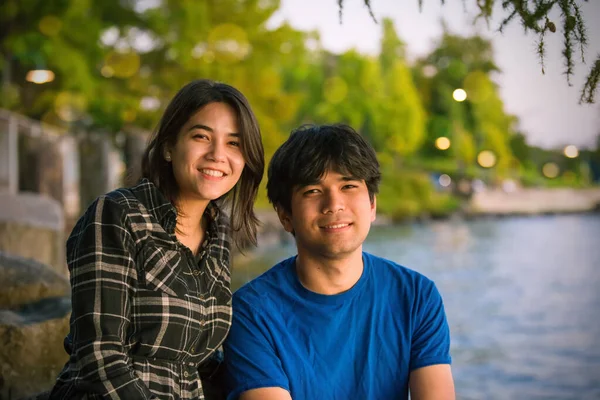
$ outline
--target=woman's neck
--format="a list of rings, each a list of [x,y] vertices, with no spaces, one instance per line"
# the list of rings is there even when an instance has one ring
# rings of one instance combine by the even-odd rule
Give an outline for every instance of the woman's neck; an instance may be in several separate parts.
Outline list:
[[[203,241],[207,227],[207,221],[203,217],[205,211],[209,201],[201,201],[179,200],[177,204],[177,214],[176,235],[179,241],[188,247],[195,254]]]

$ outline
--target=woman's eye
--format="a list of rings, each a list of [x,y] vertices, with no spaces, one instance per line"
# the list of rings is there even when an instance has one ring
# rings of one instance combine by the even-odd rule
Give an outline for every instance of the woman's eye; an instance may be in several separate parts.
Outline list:
[[[228,143],[230,144],[230,145],[238,147],[240,146],[240,142],[237,142],[233,141]]]

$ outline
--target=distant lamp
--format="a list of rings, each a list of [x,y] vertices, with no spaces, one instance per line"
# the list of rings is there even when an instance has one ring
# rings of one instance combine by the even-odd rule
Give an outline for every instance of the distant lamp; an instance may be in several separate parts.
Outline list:
[[[435,142],[435,146],[439,149],[442,150],[446,150],[451,146],[451,142],[449,138],[445,137],[438,137]]]
[[[429,78],[433,77],[437,73],[437,69],[435,66],[431,65],[425,65],[423,68],[423,74],[424,76]]]
[[[26,81],[38,84],[42,84],[50,82],[54,80],[55,74],[50,70],[37,69],[35,70],[31,70],[27,73],[26,77]]]
[[[458,102],[461,102],[467,99],[467,94],[465,90],[461,88],[455,89],[452,95],[454,100]]]
[[[496,163],[496,158],[495,154],[491,151],[487,150],[484,150],[479,153],[477,157],[477,161],[480,166],[484,168],[489,168],[493,167]]]
[[[578,148],[574,145],[569,145],[564,148],[564,155],[569,158],[577,158],[579,154],[579,152]]]
[[[549,163],[544,164],[542,168],[542,172],[544,176],[551,179],[555,178],[559,175],[560,171],[559,167],[556,163],[552,162],[547,162]]]
[[[452,180],[450,176],[446,174],[442,174],[438,179],[439,184],[443,187],[447,187],[451,185]]]

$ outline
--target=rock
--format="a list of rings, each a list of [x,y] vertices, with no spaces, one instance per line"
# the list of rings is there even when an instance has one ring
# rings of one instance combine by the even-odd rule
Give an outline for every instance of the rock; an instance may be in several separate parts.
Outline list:
[[[0,251],[32,259],[50,266],[64,276],[68,276],[65,259],[64,220],[62,208],[58,202],[45,196],[32,193],[22,193],[15,195],[7,193],[0,193]]]
[[[71,307],[70,299],[66,297],[56,297],[43,299],[12,310],[0,310],[0,399],[17,399],[30,396],[48,390],[53,386],[58,375],[68,358],[62,344],[63,340],[69,329],[69,319]]]
[[[71,310],[70,287],[68,280],[50,267],[33,260],[0,252],[0,280],[3,284],[3,288],[0,292],[0,399],[15,399],[36,394],[53,386],[57,376],[68,358],[63,346],[63,341],[69,329],[69,318]]]
[[[51,268],[34,260],[28,259],[14,255],[10,255],[0,251],[0,277],[3,287],[0,293],[0,309],[12,309],[16,307],[35,302],[43,298],[68,296],[70,292],[70,286],[67,279]]]

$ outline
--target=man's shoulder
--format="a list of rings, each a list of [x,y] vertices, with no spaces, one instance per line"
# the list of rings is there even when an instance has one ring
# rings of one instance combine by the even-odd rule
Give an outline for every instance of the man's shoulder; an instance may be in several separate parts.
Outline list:
[[[277,296],[279,292],[287,289],[289,278],[289,265],[296,257],[291,257],[280,262],[275,265],[257,277],[248,282],[239,288],[233,295],[234,302],[241,304],[261,304],[256,302],[273,296]]]
[[[376,279],[396,281],[396,282],[404,285],[419,286],[425,286],[432,285],[433,281],[422,273],[416,270],[409,268],[391,260],[365,252],[364,255],[366,259],[370,264],[373,270],[373,275]]]

